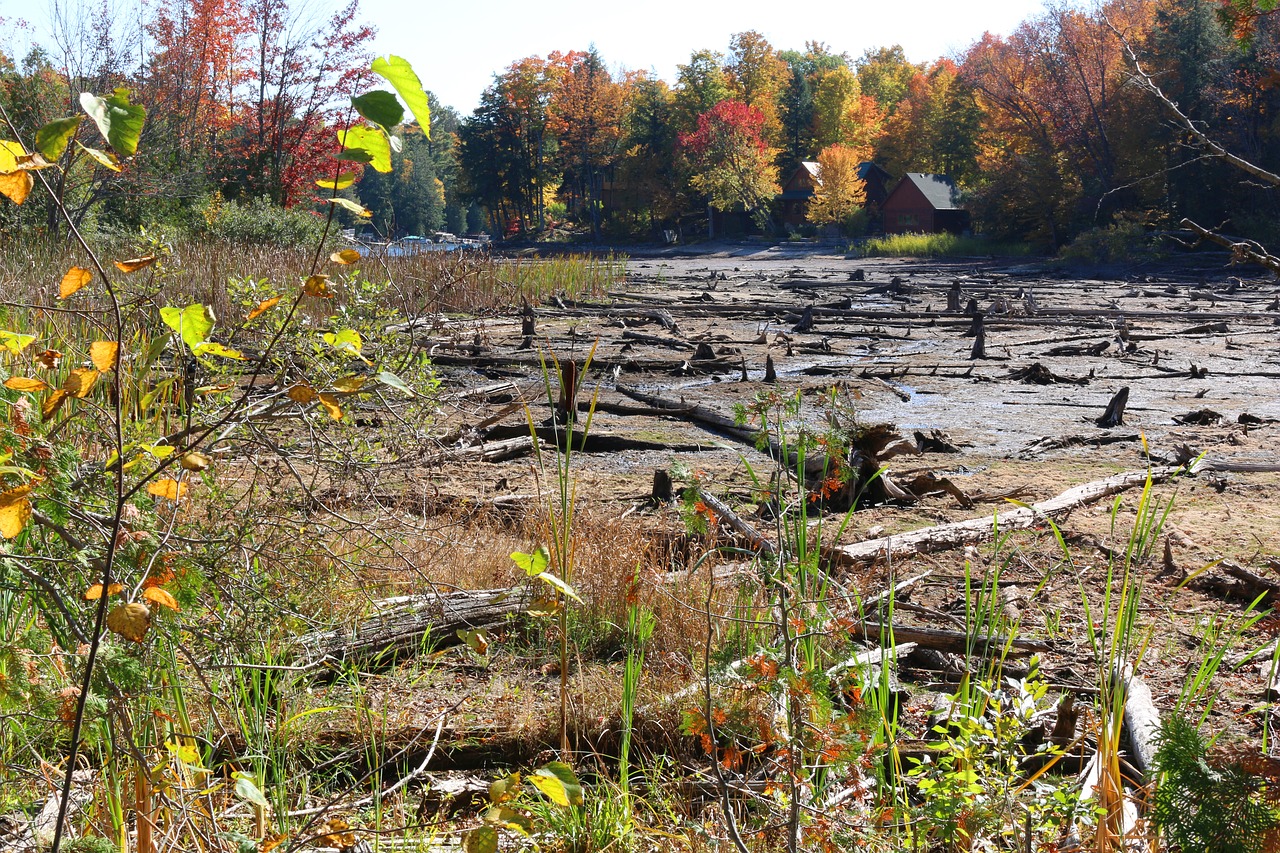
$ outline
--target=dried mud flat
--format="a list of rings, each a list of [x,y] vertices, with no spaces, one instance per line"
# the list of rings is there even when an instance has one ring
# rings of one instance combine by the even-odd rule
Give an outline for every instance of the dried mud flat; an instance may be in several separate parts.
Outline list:
[[[684,467],[766,534],[771,523],[755,518],[748,466],[767,472],[770,460],[724,423],[761,391],[804,392],[802,416],[819,428],[827,414],[817,402],[835,385],[859,424],[892,424],[908,442],[938,435],[959,451],[898,455],[887,464],[900,481],[926,471],[958,488],[924,492],[919,499],[858,510],[843,538],[846,543],[1007,511],[1007,495],[1031,503],[1110,475],[1204,455],[1204,467],[1155,488],[1161,500],[1175,500],[1152,559],[1143,564],[1143,619],[1150,633],[1141,668],[1160,706],[1169,709],[1204,650],[1205,625],[1222,614],[1239,617],[1250,599],[1280,592],[1280,397],[1280,284],[1269,277],[1226,269],[1221,258],[1194,257],[1097,279],[1073,277],[1046,264],[986,259],[934,261],[849,258],[811,251],[739,246],[700,254],[631,256],[625,279],[606,295],[573,302],[552,298],[525,315],[442,318],[409,332],[431,356],[443,383],[451,445],[409,479],[420,500],[467,506],[534,507],[547,488],[530,459],[529,425],[550,417],[543,363],[547,353],[581,364],[594,346],[592,367],[581,383],[580,406],[597,399],[587,449],[574,457],[579,501],[600,513],[680,527],[678,510],[648,504],[655,471]],[[1048,642],[1041,670],[1061,690],[1096,690],[1096,663],[1087,647],[1082,595],[1100,607],[1109,549],[1123,548],[1140,488],[1122,493],[1116,532],[1112,531],[1112,498],[1082,505],[1056,518],[1075,553],[1072,571],[1054,570],[1062,554],[1047,533],[1020,540],[1000,582],[1026,636]],[[835,569],[865,596],[883,589],[887,579],[929,574],[902,592],[900,614],[909,624],[953,630],[963,626],[962,582],[966,558],[980,575],[992,562],[989,541]],[[1243,657],[1269,638],[1253,630],[1219,672],[1212,726],[1248,738],[1259,737],[1268,711],[1268,678]],[[957,675],[939,660],[903,664],[913,684],[937,690]],[[1120,389],[1129,388],[1122,425],[1097,425]],[[503,688],[470,681],[478,703],[490,702]],[[983,352],[975,352],[975,311],[982,314]],[[929,704],[925,690],[907,711],[924,715]],[[777,379],[766,382],[766,360],[771,361]]]

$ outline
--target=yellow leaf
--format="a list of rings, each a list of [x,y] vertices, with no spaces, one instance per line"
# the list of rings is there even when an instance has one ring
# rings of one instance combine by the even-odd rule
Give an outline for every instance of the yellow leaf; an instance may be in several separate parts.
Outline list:
[[[63,384],[62,389],[72,396],[82,399],[87,396],[99,377],[99,371],[81,368],[72,371]]]
[[[320,393],[317,398],[319,403],[333,420],[342,420],[343,413],[336,400],[332,395],[325,393]]]
[[[276,306],[281,301],[279,296],[264,300],[248,314],[246,320],[250,322]]]
[[[67,390],[60,389],[55,392],[43,402],[41,408],[42,420],[47,421],[51,419],[58,411],[67,396]]]
[[[121,169],[114,155],[97,149],[86,147],[77,141],[77,146],[101,166],[119,173]]]
[[[174,597],[169,592],[158,586],[152,586],[143,590],[142,597],[150,602],[161,605],[175,611],[181,610],[178,603]]]
[[[304,283],[304,291],[307,295],[325,298],[332,298],[333,294],[328,285],[328,276],[323,274],[310,276]]]
[[[101,583],[95,583],[87,589],[83,596],[86,601],[99,600],[102,596],[103,587]],[[108,590],[108,596],[112,596],[120,594],[123,590],[123,585],[119,583],[112,583]]]
[[[363,375],[355,374],[338,379],[333,384],[333,390],[342,393],[354,393],[360,390],[363,385],[367,382],[368,377]]]
[[[360,260],[361,256],[357,250],[353,249],[345,249],[340,251],[332,253],[330,256],[331,261],[338,264],[349,265],[356,263]]]
[[[352,185],[355,181],[356,176],[354,172],[344,172],[334,179],[320,179],[315,181],[316,185],[322,188],[331,190],[340,191]]]
[[[182,468],[191,471],[202,471],[207,469],[211,463],[210,457],[197,451],[193,451],[183,456],[180,462]]]
[[[5,387],[22,392],[35,392],[48,390],[51,386],[39,379],[19,377],[11,377],[4,382]]]
[[[22,530],[31,516],[32,510],[28,496],[34,485],[34,481],[19,487],[0,493],[0,536],[6,539],[15,538]]]
[[[187,494],[188,489],[187,484],[168,478],[162,478],[149,484],[146,491],[151,495],[173,501],[177,501]]]
[[[107,616],[107,627],[113,632],[134,642],[141,643],[151,623],[151,613],[147,606],[138,602],[133,602],[116,606]]]
[[[157,258],[153,255],[150,255],[122,261],[116,261],[115,266],[121,271],[127,274],[131,274],[135,272],[150,266],[156,262]]]
[[[71,268],[63,277],[59,285],[59,299],[65,299],[72,295],[82,288],[90,283],[93,277],[93,272],[86,268],[76,266]]]
[[[0,193],[11,199],[16,205],[20,205],[25,201],[34,185],[34,178],[27,170],[5,174],[0,174]]]
[[[349,199],[338,197],[325,200],[329,203],[337,205],[353,213],[361,218],[372,218],[372,212],[355,202]]]
[[[312,402],[316,397],[316,393],[313,388],[305,384],[296,384],[287,390],[287,396],[292,400],[299,403],[306,404]]]
[[[97,341],[90,344],[90,357],[93,364],[98,370],[103,372],[111,370],[116,367],[119,351],[119,343],[114,341]]]

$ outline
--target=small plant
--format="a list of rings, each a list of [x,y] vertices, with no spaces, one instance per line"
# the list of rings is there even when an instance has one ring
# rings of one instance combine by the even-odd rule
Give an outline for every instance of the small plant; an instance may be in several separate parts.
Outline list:
[[[1209,749],[1193,722],[1177,714],[1163,720],[1157,739],[1156,761],[1161,774],[1152,800],[1152,819],[1170,844],[1185,853],[1252,853],[1275,849],[1280,840],[1280,762],[1251,747]]]

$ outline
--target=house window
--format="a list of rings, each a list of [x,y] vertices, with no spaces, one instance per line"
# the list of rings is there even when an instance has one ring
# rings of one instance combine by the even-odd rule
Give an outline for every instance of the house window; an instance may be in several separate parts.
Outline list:
[[[914,213],[898,213],[898,226],[904,228],[913,228],[918,227],[918,216]]]

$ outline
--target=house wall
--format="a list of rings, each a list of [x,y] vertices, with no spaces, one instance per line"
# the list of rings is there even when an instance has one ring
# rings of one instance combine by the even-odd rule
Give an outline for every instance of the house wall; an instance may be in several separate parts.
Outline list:
[[[936,230],[935,211],[932,205],[912,182],[904,180],[889,196],[882,207],[883,227],[886,233],[895,233],[918,232],[931,233]]]

